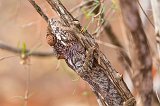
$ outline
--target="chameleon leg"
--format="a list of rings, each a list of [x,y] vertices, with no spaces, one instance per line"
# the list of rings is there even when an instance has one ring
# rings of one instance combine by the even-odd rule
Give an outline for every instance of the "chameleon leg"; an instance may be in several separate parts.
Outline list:
[[[122,104],[124,105],[122,106],[133,106],[133,104],[136,105],[135,98],[133,97],[131,98],[130,98]]]
[[[92,48],[89,48],[87,53],[86,54],[86,58],[84,63],[83,66],[85,70],[90,70],[88,69],[89,67],[92,68],[94,59],[95,59],[94,56],[95,47],[90,47]]]

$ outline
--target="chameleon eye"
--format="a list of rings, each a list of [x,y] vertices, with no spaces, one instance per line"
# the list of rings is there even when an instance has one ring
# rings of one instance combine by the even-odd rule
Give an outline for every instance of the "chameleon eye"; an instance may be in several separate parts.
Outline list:
[[[47,34],[46,36],[47,42],[50,46],[54,46],[56,42],[56,38],[52,35],[51,34]]]

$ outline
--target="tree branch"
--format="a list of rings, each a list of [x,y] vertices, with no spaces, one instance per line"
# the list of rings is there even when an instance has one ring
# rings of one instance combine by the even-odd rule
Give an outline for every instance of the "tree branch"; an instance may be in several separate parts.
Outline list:
[[[78,40],[76,44],[82,49],[84,50],[88,50],[85,52],[90,52],[89,49],[93,47],[97,47],[95,51],[95,54],[98,54],[98,58],[97,59],[97,55],[92,55],[95,56],[90,59],[95,59],[93,68],[92,65],[93,64],[89,64],[92,66],[89,66],[85,68],[81,67],[82,69],[77,70],[74,68],[76,64],[69,64],[68,62],[69,67],[71,67],[77,74],[81,76],[81,78],[88,82],[90,85],[95,91],[99,96],[98,99],[100,96],[102,101],[103,100],[106,105],[117,106],[117,105],[134,106],[135,104],[135,100],[133,96],[127,87],[122,77],[111,65],[109,61],[103,53],[98,49],[98,45],[95,41],[95,39],[87,32],[89,31],[82,31],[82,28],[80,24],[67,10],[62,4],[59,0],[46,0],[57,13],[68,28],[73,27],[74,27],[74,30],[78,33],[73,34],[76,39]],[[52,26],[52,20],[50,20],[50,27],[49,31],[55,31],[55,27],[59,28],[62,30],[63,28],[55,26]],[[70,60],[67,59],[81,58],[79,57],[75,57],[71,56],[71,57],[66,59],[66,62]],[[80,62],[84,62],[84,60],[79,60]],[[55,37],[56,33],[54,33],[53,36]],[[56,39],[53,39],[53,43],[54,41]],[[55,49],[60,49],[55,47]],[[96,60],[99,59],[100,61]],[[70,38],[69,35],[68,38]],[[52,47],[54,47],[53,44]],[[87,56],[86,59],[88,59]],[[84,55],[86,54],[81,54]],[[79,35],[80,33],[80,37]]]
[[[137,0],[137,2],[141,10],[149,22],[152,26],[154,29],[155,27],[153,23],[152,23],[147,14],[143,8],[140,2],[138,1],[140,0]],[[149,1],[148,0],[148,2],[149,2]],[[143,20],[142,19],[142,21],[143,21]],[[142,22],[142,24],[143,24],[143,23]]]
[[[34,0],[28,0],[33,6],[36,10],[42,17],[47,23],[48,21],[48,17],[47,16],[42,10],[36,3]]]
[[[120,4],[124,21],[131,33],[131,38],[132,36],[134,44],[129,44],[132,45],[132,50],[134,51],[131,51],[132,55],[132,60],[133,60],[132,64],[134,72],[133,82],[139,93],[142,99],[142,105],[145,106],[151,106],[152,101],[153,87],[153,81],[151,72],[152,66],[152,60],[151,56],[147,39],[146,35],[143,29],[142,24],[138,11],[136,1],[132,0],[120,0]]]
[[[155,28],[156,40],[157,46],[158,58],[160,61],[160,15],[159,11],[160,7],[160,1],[158,0],[151,0],[152,9],[153,13],[154,22],[155,24]]]

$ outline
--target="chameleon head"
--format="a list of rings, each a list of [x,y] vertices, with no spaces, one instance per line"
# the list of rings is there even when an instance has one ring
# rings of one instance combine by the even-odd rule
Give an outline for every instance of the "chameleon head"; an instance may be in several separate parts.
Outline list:
[[[56,42],[57,41],[55,36],[53,36],[50,32],[50,30],[48,30],[46,37],[47,42],[50,46],[54,46]]]
[[[55,42],[61,45],[66,46],[67,36],[66,38],[67,31],[63,29],[64,27],[64,25],[58,20],[51,19],[50,18],[49,23],[48,29],[50,33],[51,34],[55,37],[54,40],[55,38],[57,42]]]
[[[48,25],[48,31],[46,37],[48,44],[53,47],[54,51],[56,54],[58,58],[59,59],[63,59],[65,54],[66,48],[65,34],[67,34],[63,32],[65,32],[62,28],[62,23],[60,21],[52,19],[50,19]]]
[[[52,33],[52,29],[51,25],[57,22],[53,20],[49,20],[49,24],[46,37],[47,42],[50,46],[54,46],[57,41],[56,36]]]

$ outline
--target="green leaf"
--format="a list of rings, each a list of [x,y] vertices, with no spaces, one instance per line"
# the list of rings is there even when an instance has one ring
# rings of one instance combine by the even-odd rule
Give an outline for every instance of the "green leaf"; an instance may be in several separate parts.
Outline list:
[[[22,54],[26,54],[26,43],[24,41],[22,44],[21,52]]]

